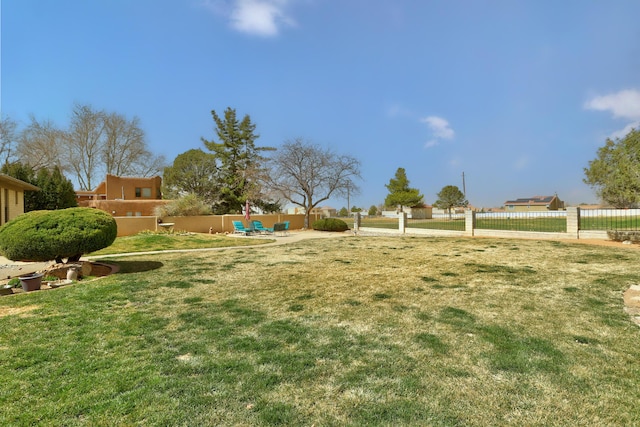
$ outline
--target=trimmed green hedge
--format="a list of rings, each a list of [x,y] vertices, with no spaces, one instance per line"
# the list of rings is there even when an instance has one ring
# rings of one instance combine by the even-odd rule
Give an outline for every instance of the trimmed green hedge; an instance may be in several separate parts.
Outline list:
[[[104,211],[88,208],[67,208],[69,209],[32,211],[18,217],[0,227],[0,251],[7,259],[23,261],[46,261],[55,260],[60,262],[67,257],[69,262],[77,260],[84,254],[93,252],[111,245],[117,236],[117,225],[114,219]]]
[[[325,218],[313,222],[312,227],[314,230],[325,231],[332,231],[343,232],[349,229],[348,225],[345,221],[335,218]]]

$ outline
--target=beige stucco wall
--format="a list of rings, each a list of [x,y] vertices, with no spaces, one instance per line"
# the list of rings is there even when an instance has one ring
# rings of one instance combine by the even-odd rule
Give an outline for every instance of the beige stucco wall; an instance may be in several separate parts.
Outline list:
[[[117,224],[117,236],[119,237],[133,235],[145,230],[154,231],[156,230],[157,221],[157,217],[114,217]]]
[[[24,213],[24,191],[19,189],[2,186],[0,189],[0,225],[5,223]]]
[[[154,216],[156,207],[171,202],[168,200],[92,200],[79,202],[79,206],[91,207],[105,211],[115,217],[120,216]]]
[[[160,191],[161,185],[161,177],[157,176],[149,178],[127,177],[121,177],[113,175],[106,175],[106,196],[108,200],[122,199],[127,200],[158,199],[157,195]],[[143,188],[150,188],[150,197],[136,197],[135,189],[136,187]]]
[[[164,229],[176,231],[182,231],[202,233],[233,233],[233,221],[236,220],[242,221],[246,226],[246,221],[243,215],[211,215],[209,216],[165,217],[161,219],[163,225],[159,225],[159,218],[152,216],[140,216],[136,217],[116,216],[115,219],[118,225],[118,236],[123,236],[132,235],[145,230],[156,231]],[[289,221],[289,230],[298,230],[304,228],[304,215],[295,214],[274,214],[272,215],[252,215],[250,220],[261,220],[264,227],[273,227],[273,224]],[[320,219],[321,215],[311,215],[310,222]]]

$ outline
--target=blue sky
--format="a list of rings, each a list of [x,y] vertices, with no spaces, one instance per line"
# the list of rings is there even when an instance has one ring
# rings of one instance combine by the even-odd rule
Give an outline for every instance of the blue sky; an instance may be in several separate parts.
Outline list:
[[[350,204],[366,208],[382,203],[387,193],[385,185],[400,166],[405,168],[412,187],[419,188],[430,205],[445,185],[461,186],[464,171],[468,199],[474,206],[495,207],[512,198],[556,194],[570,204],[597,201],[592,190],[582,182],[585,168],[607,137],[619,136],[640,122],[640,0],[538,0],[100,0],[1,0],[1,112],[26,125],[30,114],[65,127],[75,102],[140,118],[150,149],[171,161],[187,149],[203,147],[200,138],[214,138],[212,109],[220,113],[230,106],[241,116],[249,113],[260,135],[257,145],[277,146],[298,136],[362,161],[361,194],[352,198]],[[337,208],[348,205],[346,200],[335,199],[327,203]]]

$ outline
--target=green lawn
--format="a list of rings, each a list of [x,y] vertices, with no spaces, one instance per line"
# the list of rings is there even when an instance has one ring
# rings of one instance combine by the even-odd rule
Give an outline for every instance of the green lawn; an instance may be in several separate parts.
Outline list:
[[[640,330],[623,310],[622,294],[630,285],[640,283],[640,250],[531,240],[459,239],[404,237],[344,237],[303,241],[281,246],[245,248],[218,252],[161,254],[108,259],[122,268],[119,274],[62,288],[0,298],[0,425],[93,426],[134,425],[188,426],[273,425],[360,426],[364,425],[469,426],[506,425],[549,426],[640,425]]]
[[[640,217],[636,216],[619,217],[591,216],[583,215],[580,219],[580,228],[584,230],[640,230]]]
[[[193,233],[178,234],[160,233],[140,233],[130,236],[118,237],[111,246],[90,254],[92,257],[102,255],[135,252],[187,249],[217,248],[222,247],[255,245],[263,243],[273,242],[273,239],[256,239],[258,238],[247,239],[224,235]]]

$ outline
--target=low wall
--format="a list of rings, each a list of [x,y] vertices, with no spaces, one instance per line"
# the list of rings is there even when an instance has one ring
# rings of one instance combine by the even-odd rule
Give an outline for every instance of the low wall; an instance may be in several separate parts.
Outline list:
[[[579,239],[583,239],[604,240],[610,240],[609,236],[607,231],[597,230],[582,230],[580,231],[579,232]]]
[[[246,225],[247,222],[243,215],[210,215],[204,216],[166,217],[162,218],[162,223],[168,229],[172,229],[175,231],[181,231],[203,233],[232,233],[234,230],[233,225],[233,221],[241,221]],[[126,216],[114,217],[118,226],[118,236],[134,235],[142,231],[158,231],[163,229],[163,226],[158,223],[159,218],[154,216],[140,216],[136,217]],[[250,220],[258,220],[262,222],[264,227],[273,227],[273,224],[289,221],[289,230],[298,230],[304,228],[304,215],[298,214],[273,214],[269,215],[252,215]],[[311,214],[310,219],[311,222],[321,218],[321,214]]]
[[[120,217],[114,217],[117,224],[117,237],[132,235],[144,230],[150,230],[155,231],[157,226],[157,218],[149,216],[147,217],[137,217],[124,216]]]
[[[469,210],[465,212],[465,231],[415,228],[406,227],[406,214],[398,214],[399,221],[398,228],[394,229],[387,229],[371,227],[360,227],[360,230],[368,233],[385,234],[406,234],[428,236],[434,237],[441,236],[457,237],[466,236],[511,238],[567,240],[578,239],[611,240],[606,230],[579,230],[579,209],[575,207],[569,207],[566,211],[562,212],[562,216],[567,216],[567,232],[539,232],[484,229],[475,228],[476,218],[476,213]],[[554,215],[561,216],[560,214],[553,212]]]
[[[491,237],[512,238],[516,239],[520,238],[527,239],[551,239],[555,240],[570,239],[574,239],[577,237],[568,233],[558,232],[537,232],[517,231],[503,230],[481,229],[475,229],[473,235],[480,237]]]

